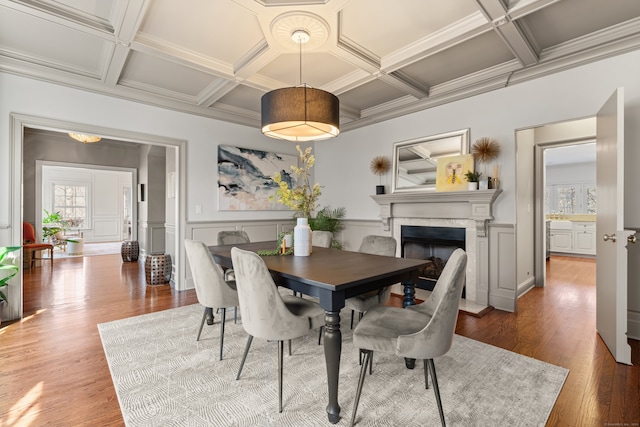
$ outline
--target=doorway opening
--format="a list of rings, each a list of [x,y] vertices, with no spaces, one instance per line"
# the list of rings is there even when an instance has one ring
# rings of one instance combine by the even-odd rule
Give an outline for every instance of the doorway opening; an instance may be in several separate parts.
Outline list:
[[[185,211],[184,200],[185,151],[186,141],[165,137],[96,126],[17,114],[11,114],[11,138],[12,170],[11,175],[14,183],[11,187],[9,207],[12,224],[22,224],[24,219],[23,200],[30,196],[35,201],[35,184],[28,189],[24,185],[24,135],[27,128],[64,134],[70,131],[99,135],[103,138],[124,144],[137,144],[151,151],[154,147],[161,148],[166,160],[166,172],[163,166],[161,176],[163,183],[168,172],[172,173],[175,178],[171,197],[164,201],[172,219],[171,224],[165,227],[166,231],[161,237],[166,246],[166,252],[171,254],[175,267],[172,283],[176,290],[183,290],[185,285],[181,279],[185,266],[180,243],[183,239],[185,231],[184,220]],[[8,318],[18,319],[23,317],[23,290],[24,282],[22,279],[17,292],[12,292],[10,296]],[[11,227],[11,239],[17,242],[22,240],[22,227]],[[61,155],[66,154],[68,160],[75,158],[82,147],[81,143],[76,149],[63,151]],[[129,197],[135,201],[136,186],[132,185]],[[136,225],[132,223],[131,227],[134,237]],[[137,204],[133,203],[134,212]],[[26,195],[27,190],[32,193]]]

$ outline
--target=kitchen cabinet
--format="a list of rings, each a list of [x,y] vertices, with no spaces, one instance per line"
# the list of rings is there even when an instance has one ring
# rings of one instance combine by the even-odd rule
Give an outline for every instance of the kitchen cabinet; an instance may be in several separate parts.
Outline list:
[[[573,222],[573,253],[595,255],[596,251],[596,236],[595,223],[589,222]]]
[[[595,255],[596,251],[596,231],[594,222],[551,221],[550,224],[549,240],[551,252],[556,252],[583,255]]]

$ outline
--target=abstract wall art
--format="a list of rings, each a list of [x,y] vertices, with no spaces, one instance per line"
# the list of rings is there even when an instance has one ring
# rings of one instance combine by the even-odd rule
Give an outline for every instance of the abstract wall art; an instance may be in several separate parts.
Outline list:
[[[269,200],[270,196],[276,194],[278,186],[271,178],[276,172],[280,172],[284,180],[291,186],[296,185],[295,178],[290,167],[298,164],[298,156],[237,147],[219,145],[218,150],[218,196],[219,210],[289,210],[286,206],[274,201]]]

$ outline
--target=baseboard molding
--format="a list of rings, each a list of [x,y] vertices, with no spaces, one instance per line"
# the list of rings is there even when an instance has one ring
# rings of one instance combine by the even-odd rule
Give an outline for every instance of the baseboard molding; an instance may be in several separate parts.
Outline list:
[[[532,276],[526,280],[518,285],[517,289],[518,291],[517,296],[518,298],[525,294],[526,293],[535,286],[535,280]]]
[[[511,298],[498,295],[490,295],[490,301],[492,302],[492,306],[497,309],[509,312],[513,312],[514,311],[513,307],[514,303]]]
[[[628,328],[627,337],[636,340],[640,340],[640,312],[630,311],[629,309],[628,314]]]

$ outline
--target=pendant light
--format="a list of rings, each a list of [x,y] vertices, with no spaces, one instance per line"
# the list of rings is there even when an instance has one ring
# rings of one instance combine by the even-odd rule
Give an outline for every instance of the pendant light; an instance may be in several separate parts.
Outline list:
[[[337,136],[339,132],[339,99],[334,95],[328,92],[310,87],[302,83],[298,86],[273,90],[262,96],[261,103],[262,133],[270,137],[298,142],[321,140]],[[302,81],[302,44],[309,41],[310,35],[306,30],[298,29],[293,31],[292,38],[294,42],[298,43],[300,52],[300,81]]]

